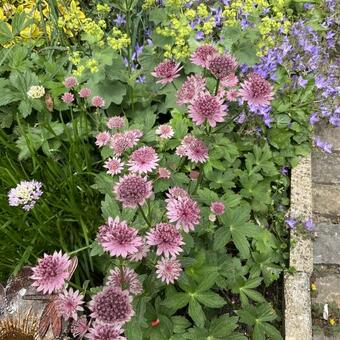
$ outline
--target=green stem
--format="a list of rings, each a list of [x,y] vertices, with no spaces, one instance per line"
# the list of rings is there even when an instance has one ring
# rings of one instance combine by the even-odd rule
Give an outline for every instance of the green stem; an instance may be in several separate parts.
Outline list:
[[[193,194],[196,194],[199,187],[202,182],[203,178],[203,168],[201,168],[200,171],[199,176],[197,180],[197,182],[195,188],[193,192]]]
[[[219,88],[220,83],[220,79],[217,79],[217,81],[215,91],[215,97],[217,95]]]
[[[178,89],[173,80],[172,84],[176,91],[178,91]]]
[[[152,226],[151,222],[149,221],[142,208],[139,204],[138,207],[138,208],[141,213],[141,214],[143,217],[148,226],[151,228]]]
[[[88,249],[92,246],[90,245],[86,246],[83,247],[68,253],[69,256],[71,256],[83,251],[84,250]]]

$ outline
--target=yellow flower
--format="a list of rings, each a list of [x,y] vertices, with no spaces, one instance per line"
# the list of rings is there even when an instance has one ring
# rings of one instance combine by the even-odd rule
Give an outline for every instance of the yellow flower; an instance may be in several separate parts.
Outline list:
[[[109,13],[110,11],[110,6],[107,4],[101,5],[103,4],[97,4],[97,8],[96,6],[98,12]]]
[[[203,18],[209,16],[209,12],[206,5],[203,3],[201,3],[197,8],[197,12],[199,16]]]
[[[42,36],[43,32],[39,30],[39,29],[36,24],[32,24],[24,29],[20,32],[20,36],[25,39],[32,39],[37,38],[41,36]]]
[[[311,286],[311,290],[313,291],[317,291],[317,285],[314,283],[312,283]]]
[[[336,324],[336,320],[333,318],[332,317],[329,321],[329,323],[332,327],[333,326]]]

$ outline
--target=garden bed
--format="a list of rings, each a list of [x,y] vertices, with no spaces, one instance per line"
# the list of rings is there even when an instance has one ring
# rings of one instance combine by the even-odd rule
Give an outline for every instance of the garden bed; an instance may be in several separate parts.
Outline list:
[[[0,11],[0,126],[0,278],[4,282],[10,277],[8,284],[0,289],[0,335],[7,336],[14,328],[20,335],[120,340],[249,339],[306,339],[311,337],[309,278],[312,271],[312,247],[309,235],[313,225],[311,213],[310,153],[313,144],[325,152],[331,152],[331,145],[318,137],[312,138],[313,125],[321,119],[336,126],[340,118],[334,100],[337,66],[335,62],[334,19],[335,4],[329,0],[315,5],[292,1],[251,1],[123,0],[99,3],[73,1],[9,1]],[[22,318],[22,309],[33,311]]]

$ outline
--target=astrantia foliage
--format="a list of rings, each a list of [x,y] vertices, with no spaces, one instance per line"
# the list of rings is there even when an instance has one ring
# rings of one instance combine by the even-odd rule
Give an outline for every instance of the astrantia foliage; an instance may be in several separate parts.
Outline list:
[[[289,171],[310,149],[311,143],[326,152],[331,152],[331,145],[318,137],[311,138],[312,126],[322,119],[339,126],[339,111],[335,106],[337,65],[334,34],[336,5],[332,0],[319,5],[290,2],[245,1],[129,0],[108,2],[61,1],[42,3],[12,1],[0,10],[0,91],[0,170],[1,204],[0,271],[4,276],[28,263],[33,265],[32,288],[45,294],[58,318],[68,320],[73,337],[128,340],[238,339],[282,339],[281,278],[287,264],[289,229],[311,230],[314,223],[289,217]],[[77,257],[80,262],[73,278]],[[303,9],[304,22],[298,18]]]

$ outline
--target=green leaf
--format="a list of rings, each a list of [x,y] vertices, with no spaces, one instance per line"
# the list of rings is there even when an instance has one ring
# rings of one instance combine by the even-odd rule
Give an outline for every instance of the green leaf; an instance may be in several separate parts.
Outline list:
[[[185,293],[177,292],[177,293],[170,295],[163,303],[166,307],[177,310],[184,307],[189,303],[190,297],[187,293]]]
[[[203,292],[209,290],[216,282],[217,276],[218,278],[218,273],[216,272],[212,272],[202,280],[195,291],[196,292]]]
[[[0,21],[0,42],[3,43],[4,43],[13,39],[14,37],[13,32],[12,34],[11,26],[7,23],[3,21]]]
[[[225,227],[220,227],[222,228],[217,229],[215,233],[214,234],[214,240],[213,249],[216,250],[220,250],[224,248],[226,244],[230,241],[231,237],[231,235],[230,230]]]
[[[108,217],[112,217],[115,218],[115,217],[120,215],[120,210],[116,200],[111,196],[107,194],[105,195],[105,199],[106,200],[102,201],[101,207],[102,213],[104,219],[108,219]]]
[[[246,237],[242,231],[233,228],[231,231],[232,239],[237,249],[239,250],[241,258],[245,259],[249,258],[250,254],[250,246],[248,241]]]
[[[195,297],[199,302],[208,307],[213,308],[219,308],[225,305],[225,300],[219,295],[211,291],[206,291],[208,292],[201,292],[196,294]]]
[[[239,318],[237,316],[229,317],[228,315],[224,315],[214,320],[211,323],[210,328],[210,332],[212,336],[219,338],[225,338],[233,332],[237,327],[237,322]]]
[[[205,322],[205,315],[200,304],[194,299],[190,299],[189,304],[188,313],[189,315],[198,327],[203,327]]]
[[[173,316],[171,319],[173,323],[174,331],[174,333],[184,333],[187,328],[190,327],[191,324],[185,317],[181,316]]]

